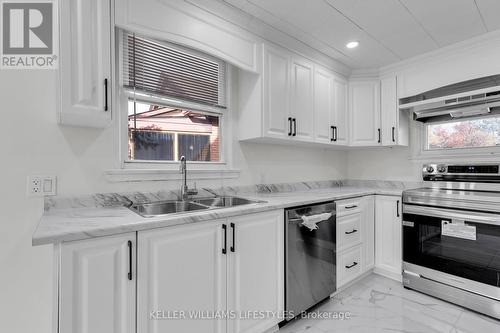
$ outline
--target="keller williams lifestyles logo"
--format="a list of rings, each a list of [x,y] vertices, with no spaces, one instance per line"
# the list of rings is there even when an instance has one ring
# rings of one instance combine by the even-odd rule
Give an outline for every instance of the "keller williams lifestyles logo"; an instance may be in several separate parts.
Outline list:
[[[1,38],[0,69],[58,69],[58,5],[57,0],[33,0],[29,2],[0,0],[0,18],[2,22],[0,25],[2,30],[0,34]]]

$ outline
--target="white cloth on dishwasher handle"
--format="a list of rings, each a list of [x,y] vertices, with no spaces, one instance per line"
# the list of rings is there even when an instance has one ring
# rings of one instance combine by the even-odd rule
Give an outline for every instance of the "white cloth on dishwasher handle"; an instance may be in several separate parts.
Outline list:
[[[328,220],[332,215],[332,213],[324,213],[320,214],[307,216],[304,215],[301,217],[303,221],[301,224],[306,227],[310,229],[310,231],[312,231],[318,229],[317,223],[323,221]]]

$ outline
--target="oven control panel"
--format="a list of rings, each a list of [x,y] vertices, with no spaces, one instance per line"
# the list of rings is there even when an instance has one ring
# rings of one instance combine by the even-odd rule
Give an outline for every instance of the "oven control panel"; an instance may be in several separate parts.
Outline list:
[[[500,182],[500,164],[457,164],[435,163],[423,164],[422,175],[424,181],[462,181],[475,182],[473,181],[482,182]]]

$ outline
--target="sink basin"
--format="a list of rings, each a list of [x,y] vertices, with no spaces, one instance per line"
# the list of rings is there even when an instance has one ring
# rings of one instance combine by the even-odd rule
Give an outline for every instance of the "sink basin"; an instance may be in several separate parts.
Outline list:
[[[257,201],[255,201],[243,198],[237,197],[226,196],[222,196],[220,197],[201,199],[194,200],[194,203],[195,202],[202,205],[213,207],[231,207],[250,204],[257,203]]]
[[[135,204],[130,207],[131,210],[137,213],[142,216],[146,217],[150,217],[169,214],[180,213],[209,209],[209,207],[196,203],[189,201],[162,201],[164,202],[159,202],[139,204]]]

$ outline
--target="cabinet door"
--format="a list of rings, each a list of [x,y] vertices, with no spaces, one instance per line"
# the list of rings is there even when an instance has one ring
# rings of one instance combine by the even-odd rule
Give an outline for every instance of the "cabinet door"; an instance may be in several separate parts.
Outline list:
[[[375,254],[375,205],[374,196],[368,196],[363,198],[362,205],[362,211],[363,235],[363,254],[364,258],[363,262],[365,266],[364,271],[374,268]]]
[[[294,118],[294,134],[293,138],[302,141],[313,141],[314,114],[313,91],[313,65],[306,61],[301,59],[293,59],[292,68],[291,110],[292,118]]]
[[[270,212],[248,215],[230,219],[231,227],[229,246],[235,246],[229,251],[228,278],[228,309],[238,313],[250,311],[271,311],[276,314],[284,310],[284,214],[281,210]],[[282,320],[271,317],[248,319],[237,319],[229,321],[228,332],[235,333],[261,333],[278,324]],[[234,238],[231,236],[234,230]]]
[[[264,83],[263,87],[264,91],[264,136],[282,138],[289,136],[291,123],[288,120],[290,109],[289,105],[290,101],[290,62],[289,53],[285,50],[265,44],[264,49]]]
[[[376,196],[375,211],[376,211],[375,230],[375,247],[376,245],[375,269],[380,273],[389,277],[397,279],[401,279],[402,259],[401,234],[402,230],[401,223],[401,198],[393,196]]]
[[[350,83],[349,94],[351,122],[351,145],[356,146],[371,146],[380,145],[381,134],[380,121],[380,111],[379,80],[373,81],[356,81]]]
[[[399,108],[398,110],[397,91],[397,82],[395,76],[381,78],[381,108],[382,134],[382,144],[385,146],[392,146],[397,145],[399,133],[398,118]]]
[[[333,126],[335,126],[335,139],[334,143],[340,145],[348,145],[349,136],[348,135],[349,128],[348,123],[347,82],[336,79],[334,83],[334,96],[335,106]]]
[[[135,285],[136,281],[135,266],[135,253],[136,233],[130,233],[117,236],[99,238],[88,240],[63,243],[61,247],[60,296],[60,324],[59,333],[102,333],[119,332],[130,333],[135,332]]]
[[[184,332],[222,333],[226,331],[226,321],[222,319],[196,319],[189,314],[191,313],[226,311],[226,256],[222,253],[224,234],[221,221],[186,226],[172,227],[138,232],[138,261],[137,306],[137,332],[145,333]],[[151,311],[164,311],[159,318],[151,317]],[[173,311],[184,311],[185,318],[180,317]],[[167,316],[178,317],[168,319]]]
[[[94,127],[104,127],[108,125],[111,118],[111,86],[110,82],[111,74],[111,0],[66,0],[61,2],[60,22],[61,26],[60,69],[60,92],[59,97],[61,101],[59,113],[59,120],[61,124]]]
[[[333,75],[327,71],[319,68],[316,68],[314,72],[314,133],[315,141],[325,143],[332,144],[334,138],[333,129],[335,117],[334,116],[335,109],[334,90],[334,82]]]

